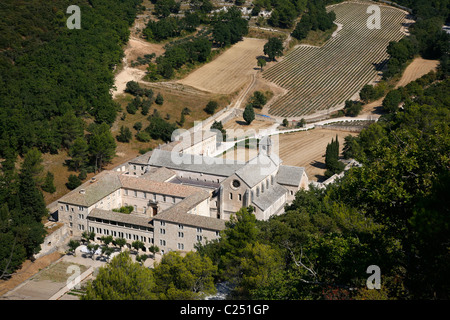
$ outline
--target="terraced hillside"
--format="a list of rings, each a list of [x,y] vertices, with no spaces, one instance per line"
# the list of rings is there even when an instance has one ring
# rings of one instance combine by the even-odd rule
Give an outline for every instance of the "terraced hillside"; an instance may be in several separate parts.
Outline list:
[[[406,16],[404,12],[393,7],[381,6],[381,29],[369,29],[366,23],[371,14],[366,12],[368,7],[373,2],[348,2],[326,8],[336,12],[336,23],[342,24],[342,29],[321,47],[315,47],[301,45],[285,56],[283,60],[264,71],[263,77],[287,90],[286,94],[277,99],[270,107],[269,111],[271,115],[283,117],[295,117],[310,114],[319,110],[326,110],[337,106],[353,96],[366,84],[373,80],[386,62],[388,56],[386,49],[390,41],[398,41],[405,35],[401,30]]]

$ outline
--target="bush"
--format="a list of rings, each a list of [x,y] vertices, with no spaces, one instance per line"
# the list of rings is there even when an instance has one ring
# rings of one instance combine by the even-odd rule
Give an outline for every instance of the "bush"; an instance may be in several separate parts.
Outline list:
[[[141,142],[149,142],[151,139],[150,134],[144,131],[141,131],[136,134],[136,139]]]
[[[210,100],[204,109],[205,112],[212,115],[213,113],[214,115],[215,111],[218,107],[218,103],[216,101]]]
[[[117,141],[125,143],[131,142],[129,141],[132,139],[132,135],[131,130],[127,127],[121,126],[120,133],[120,134],[116,136]]]
[[[164,101],[163,97],[159,92],[155,100],[155,103],[159,105],[162,105]]]

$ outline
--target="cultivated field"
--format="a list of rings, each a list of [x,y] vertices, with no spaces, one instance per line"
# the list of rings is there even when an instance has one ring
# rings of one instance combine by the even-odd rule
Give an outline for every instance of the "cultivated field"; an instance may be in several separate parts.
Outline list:
[[[314,129],[312,130],[295,132],[295,133],[282,134],[278,136],[278,144],[279,155],[282,160],[284,165],[288,165],[304,167],[310,181],[319,181],[323,180],[326,169],[325,168],[324,157],[327,144],[337,135],[340,146],[340,152],[342,152],[344,141],[344,137],[348,135],[357,135],[357,133],[343,131],[323,129]],[[272,141],[277,141],[277,138]]]
[[[280,62],[265,70],[262,77],[286,89],[287,93],[272,103],[269,109],[269,114],[281,117],[298,117],[310,114],[320,110],[325,110],[339,106],[356,94],[366,84],[375,79],[387,61],[388,55],[385,50],[390,41],[398,41],[405,35],[401,30],[406,16],[404,12],[396,8],[381,6],[381,29],[368,29],[366,23],[370,15],[366,11],[371,2],[363,3],[350,2],[336,5],[328,8],[336,13],[336,23],[342,24],[342,29],[321,47],[306,46],[300,45],[284,57]]]
[[[238,90],[251,80],[251,75],[257,72],[257,57],[263,56],[263,46],[267,41],[263,39],[248,38],[244,38],[244,40],[237,43],[211,62],[206,64],[190,74],[185,78],[177,82],[189,86],[205,91],[216,93],[229,94]]]

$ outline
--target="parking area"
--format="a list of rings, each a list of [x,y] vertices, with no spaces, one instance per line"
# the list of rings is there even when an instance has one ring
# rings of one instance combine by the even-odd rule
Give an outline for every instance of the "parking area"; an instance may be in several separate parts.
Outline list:
[[[83,291],[77,287],[59,296],[58,292],[64,292],[68,282],[75,278],[76,275],[81,275],[89,269],[95,271],[91,274],[80,283],[80,287],[83,288],[87,281],[92,280],[96,273],[95,270],[105,265],[108,260],[104,257],[100,255],[91,255],[83,252],[83,247],[81,246],[76,249],[75,254],[68,254],[63,256],[59,259],[43,269],[0,297],[0,300],[44,300],[55,299],[56,294],[58,300],[79,300],[79,294]],[[144,266],[151,267],[155,260],[149,257],[144,263]],[[130,256],[135,260],[135,254],[131,253]],[[156,260],[161,259],[157,253]],[[120,252],[115,252],[112,256],[116,255]]]

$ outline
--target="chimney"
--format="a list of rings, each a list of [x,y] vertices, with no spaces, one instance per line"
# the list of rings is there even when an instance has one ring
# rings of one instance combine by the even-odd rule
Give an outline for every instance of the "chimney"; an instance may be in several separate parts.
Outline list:
[[[81,194],[85,194],[85,189],[82,189],[78,192]]]

